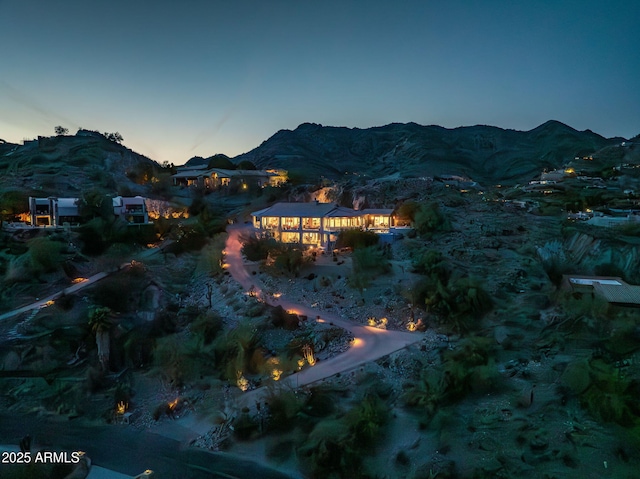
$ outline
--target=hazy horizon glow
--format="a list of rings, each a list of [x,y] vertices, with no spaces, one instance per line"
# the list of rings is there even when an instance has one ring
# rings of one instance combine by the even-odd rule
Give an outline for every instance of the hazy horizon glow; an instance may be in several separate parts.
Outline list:
[[[194,155],[209,156],[219,152],[232,156],[251,150],[280,129],[293,129],[303,122],[363,128],[397,122],[436,124],[449,128],[482,124],[527,131],[552,118],[580,130],[589,129],[604,136],[632,137],[640,133],[640,28],[640,3],[631,0],[603,2],[593,0],[520,2],[477,1],[405,1],[399,6],[391,2],[328,0],[317,4],[291,1],[253,2],[192,1],[184,4],[161,0],[151,3],[138,0],[101,2],[21,0],[0,0],[0,138],[17,143],[41,135],[52,135],[55,125],[63,125],[73,133],[80,127],[123,134],[125,145],[160,162],[181,164]]]

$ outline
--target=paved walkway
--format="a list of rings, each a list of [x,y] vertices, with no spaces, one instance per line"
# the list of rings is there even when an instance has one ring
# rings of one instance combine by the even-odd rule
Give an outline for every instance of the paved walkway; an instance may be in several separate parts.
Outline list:
[[[248,272],[241,253],[242,237],[252,233],[251,225],[235,225],[227,227],[228,237],[225,250],[225,261],[228,265],[228,269],[233,278],[247,290],[252,288],[256,295],[272,306],[279,306],[317,320],[330,323],[350,331],[355,338],[350,348],[345,352],[285,378],[282,382],[294,387],[306,385],[325,379],[339,373],[343,373],[380,358],[420,341],[423,336],[419,333],[384,330],[373,327],[354,324],[343,319],[338,315],[289,301],[284,294],[276,299],[264,294],[262,286],[257,278]],[[241,398],[242,405],[248,405],[262,397],[266,392],[264,387],[244,394]]]

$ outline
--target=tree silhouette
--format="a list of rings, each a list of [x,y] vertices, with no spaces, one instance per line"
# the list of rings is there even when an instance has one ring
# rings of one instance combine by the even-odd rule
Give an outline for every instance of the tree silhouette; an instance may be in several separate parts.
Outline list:
[[[68,134],[69,130],[68,129],[63,127],[59,125],[54,127],[54,131],[56,135],[61,136],[59,135],[64,135]]]
[[[105,132],[104,135],[108,140],[118,143],[122,143],[123,142],[123,138],[121,134],[119,132],[115,132],[111,133]]]
[[[92,307],[89,312],[89,324],[96,338],[96,343],[98,350],[98,357],[103,370],[107,370],[109,366],[110,350],[110,332],[113,325],[111,321],[110,321],[111,309],[107,307]]]

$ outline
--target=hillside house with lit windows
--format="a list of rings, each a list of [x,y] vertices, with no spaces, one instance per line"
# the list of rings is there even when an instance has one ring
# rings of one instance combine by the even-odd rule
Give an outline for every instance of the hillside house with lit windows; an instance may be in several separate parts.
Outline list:
[[[76,198],[58,198],[54,197],[42,198],[29,197],[29,215],[30,219],[29,224],[32,226],[44,227],[49,226],[61,226],[66,223],[71,224],[75,224],[79,223],[80,217],[78,204],[79,205],[80,199]]]
[[[140,196],[128,197],[117,196],[112,199],[114,214],[115,216],[120,218],[131,224],[145,224],[149,223],[149,218],[146,206],[146,199]]]
[[[265,209],[252,213],[253,223],[256,232],[266,234],[283,243],[291,243],[317,247],[332,248],[340,231],[351,229],[359,229],[372,231],[377,233],[390,235],[394,234],[392,209],[371,209],[355,210],[330,203],[311,202],[313,203],[277,203]]]
[[[286,170],[230,170],[217,168],[205,169],[194,167],[183,167],[177,169],[177,173],[172,176],[174,186],[199,187],[207,189],[215,189],[226,188],[242,190],[245,189],[262,188],[268,186],[278,186],[287,181],[288,178]]]
[[[66,224],[71,225],[77,225],[81,222],[80,205],[82,200],[78,198],[59,198],[55,197],[41,198],[29,197],[29,225],[37,227],[60,227]],[[127,197],[117,196],[112,199],[112,203],[114,216],[122,219],[130,224],[147,224],[149,220],[146,204],[146,199],[140,196],[132,197]]]

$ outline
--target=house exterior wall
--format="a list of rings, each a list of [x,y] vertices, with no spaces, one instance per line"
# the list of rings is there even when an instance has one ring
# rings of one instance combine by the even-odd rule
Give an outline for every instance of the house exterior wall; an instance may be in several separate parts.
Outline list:
[[[334,245],[338,235],[341,231],[355,228],[388,233],[392,223],[391,209],[388,213],[378,212],[372,214],[362,213],[345,208],[324,208],[328,212],[314,217],[310,212],[324,205],[318,204],[300,203],[300,209],[307,209],[309,213],[301,214],[268,214],[270,208],[253,213],[253,226],[257,232],[268,235],[284,243],[292,243],[310,246],[330,248]],[[275,204],[275,209],[278,205],[295,206],[297,204]]]
[[[29,197],[30,225],[38,227],[53,227],[62,226],[66,223],[78,223],[80,218],[78,205],[79,199],[75,198],[59,198],[53,197],[43,198]]]
[[[145,198],[140,196],[132,197],[126,197],[118,196],[113,199],[114,216],[121,218],[131,224],[145,224],[149,223],[149,219],[148,212],[146,207]]]
[[[58,198],[54,197],[44,198],[29,197],[29,207],[30,225],[37,227],[62,227],[65,223],[76,224],[80,223],[80,209],[79,205],[80,201],[78,198]],[[119,217],[132,224],[145,224],[149,222],[148,214],[144,198],[140,196],[132,197],[125,197],[117,196],[112,199],[113,203],[113,212],[116,217]]]

